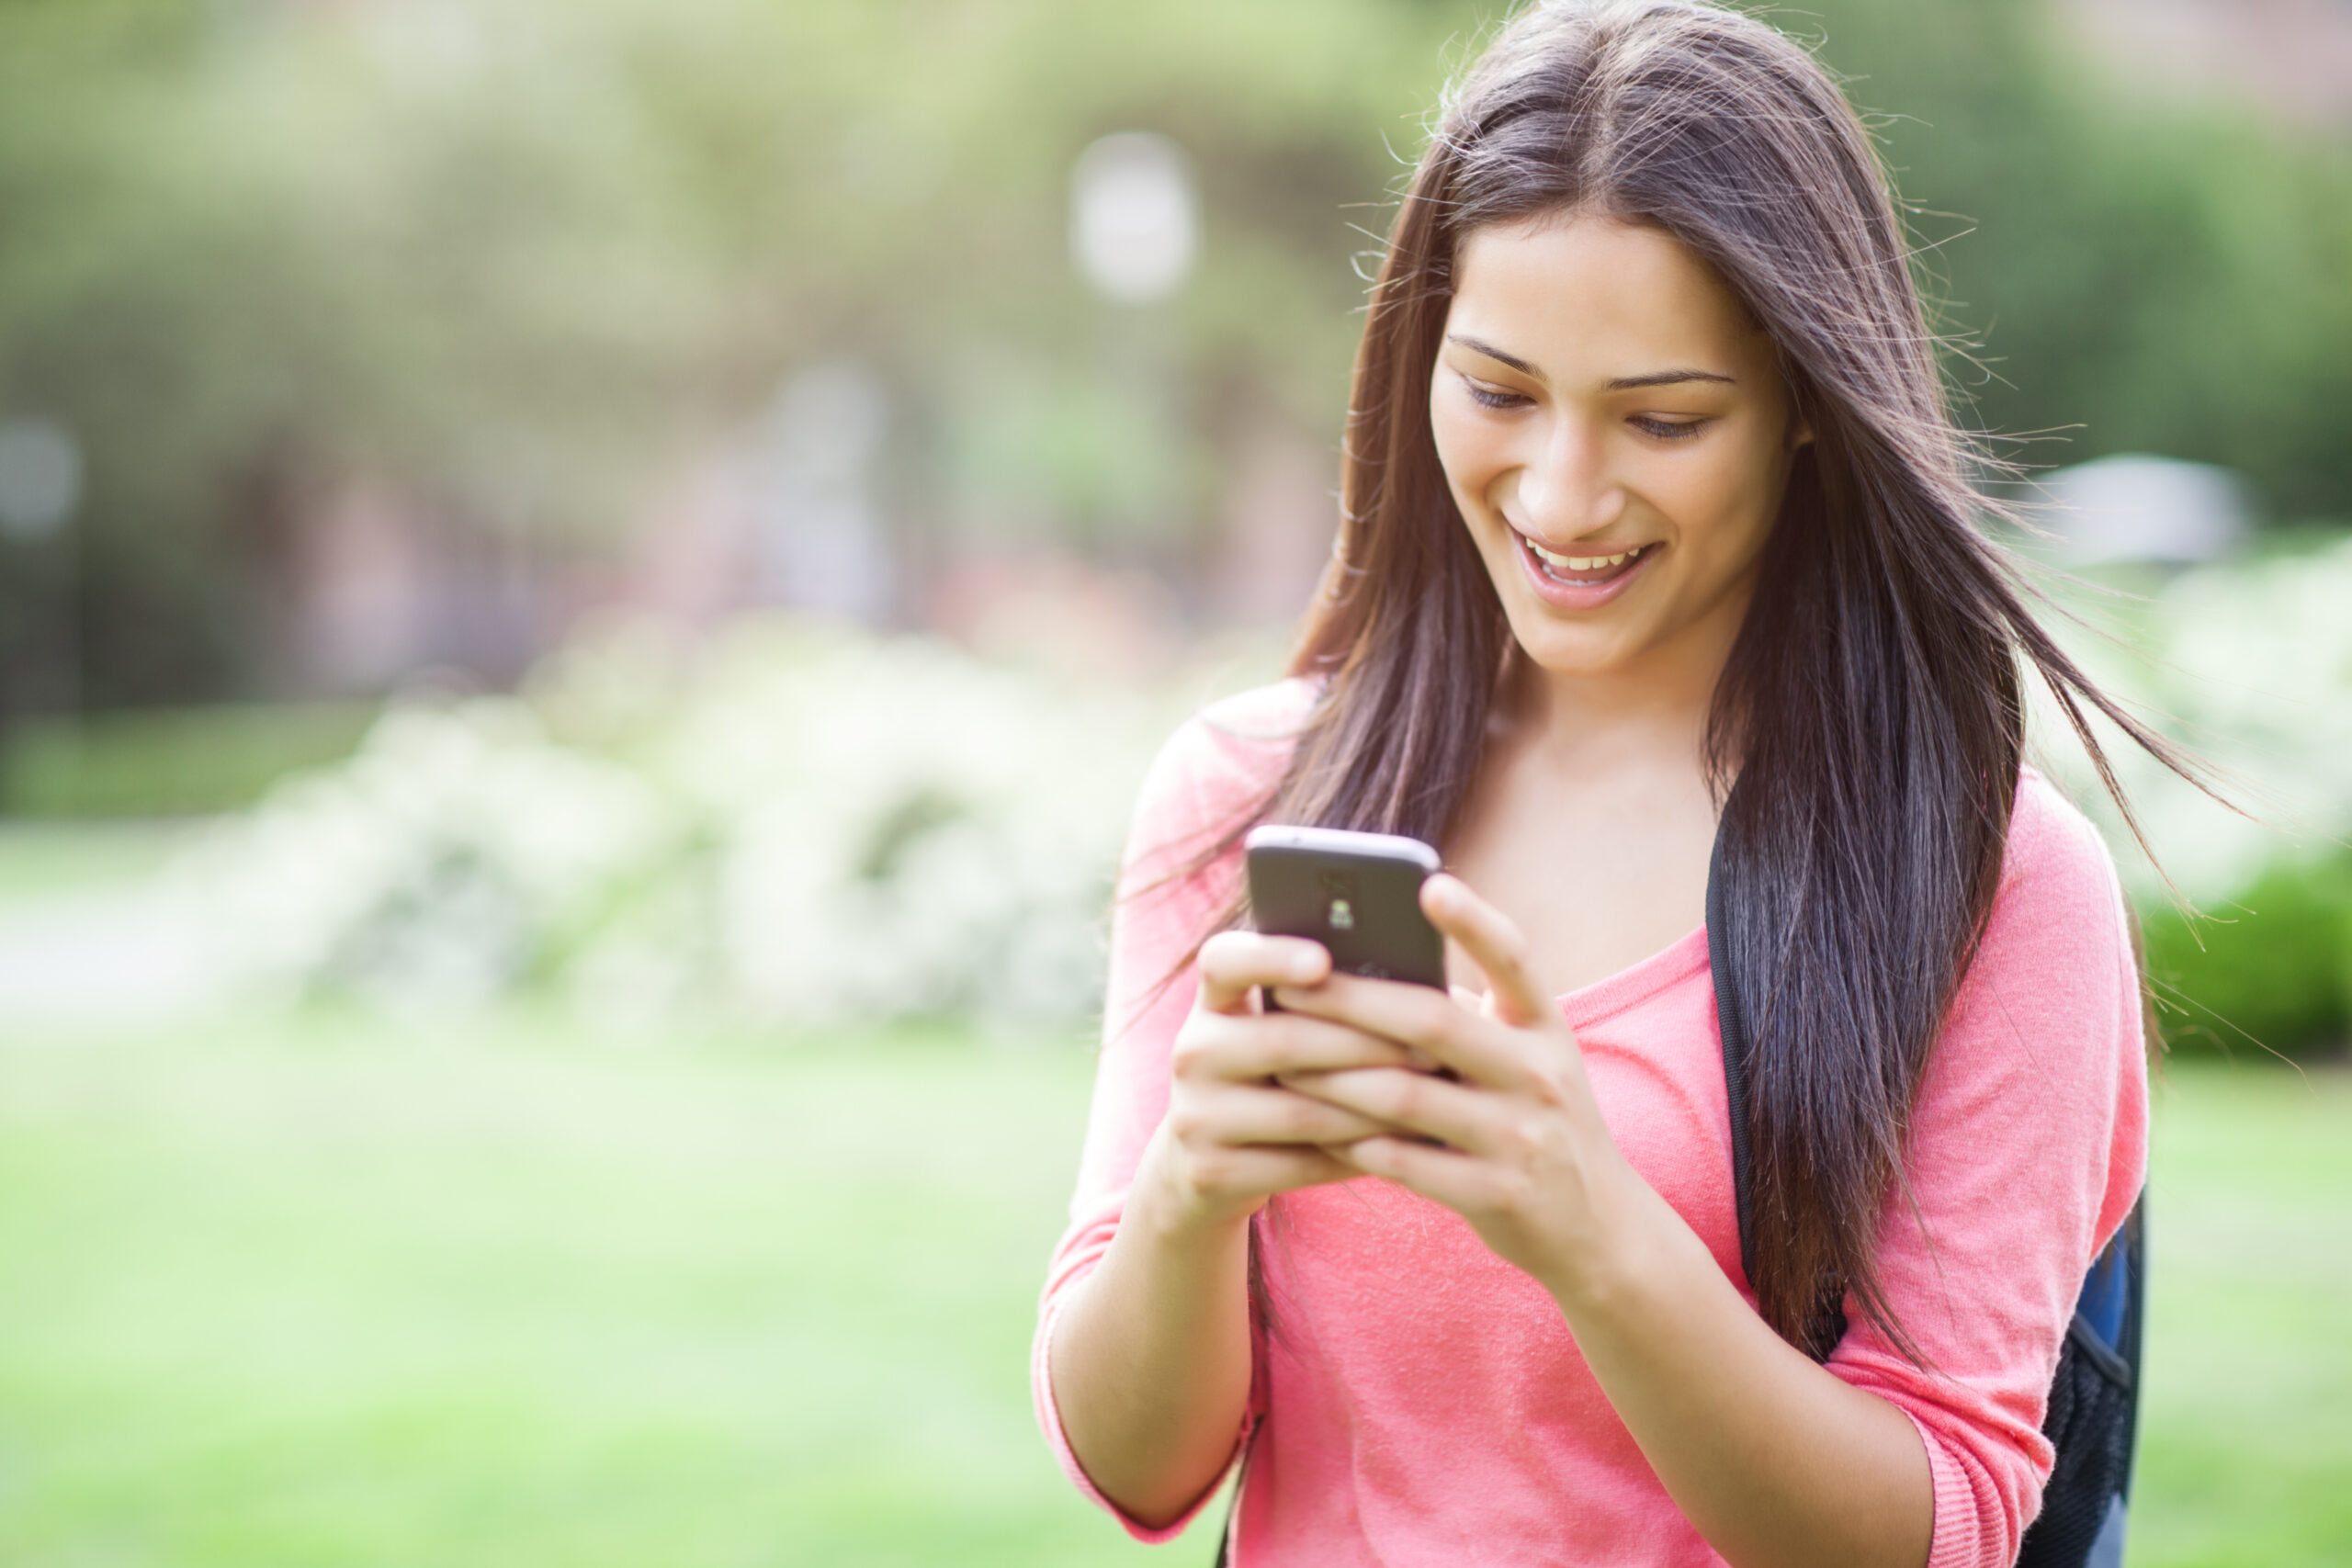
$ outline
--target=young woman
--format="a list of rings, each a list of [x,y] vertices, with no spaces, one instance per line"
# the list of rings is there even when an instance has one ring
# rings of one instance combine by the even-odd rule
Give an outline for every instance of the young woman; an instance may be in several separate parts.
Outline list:
[[[2118,883],[2094,830],[2020,761],[2026,673],[2122,721],[2033,624],[1982,523],[1883,177],[1855,115],[1808,54],[1754,19],[1677,0],[1533,8],[1500,36],[1449,105],[1398,214],[1355,371],[1340,540],[1287,682],[1211,708],[1173,738],[1144,790],[1116,909],[1104,1049],[1074,1213],[1045,1291],[1034,1371],[1041,1419],[1073,1480],[1147,1540],[1172,1535],[1246,1451],[1231,1551],[1241,1564],[1971,1564],[2011,1562],[2052,1462],[2038,1424],[2076,1289],[2142,1184],[2146,1098],[2137,981]],[[1423,905],[1449,938],[1455,994],[1332,974],[1319,946],[1242,930],[1238,839],[1261,819],[1414,834],[1444,852]],[[1741,1261],[1726,1093],[1702,908],[1719,837],[1727,929],[1749,1025],[1755,1269]]]

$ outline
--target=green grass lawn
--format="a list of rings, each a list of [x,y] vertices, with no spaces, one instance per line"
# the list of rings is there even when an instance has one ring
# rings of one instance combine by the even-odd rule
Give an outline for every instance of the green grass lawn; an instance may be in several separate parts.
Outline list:
[[[1023,1362],[1035,1290],[1064,1203],[1087,1085],[1079,1049],[1007,1055],[967,1044],[894,1041],[825,1055],[582,1045],[540,1031],[312,1024],[130,1042],[13,1043],[0,1055],[0,1562],[55,1568],[629,1565],[1112,1563],[1142,1553],[1064,1484],[1034,1430]]]
[[[2140,1466],[2133,1501],[2134,1568],[2229,1564],[2262,1568],[2352,1564],[2352,1071],[2175,1064],[2158,1088],[2149,1221],[2153,1290]]]
[[[392,1025],[320,1020],[195,1029],[179,1037],[0,1042],[0,1562],[50,1568],[562,1568],[592,1566],[1206,1563],[1210,1531],[1148,1555],[1066,1488],[1033,1429],[1024,1360],[1041,1264],[1060,1222],[1089,1082],[1085,1051],[899,1038],[800,1051],[706,1039],[654,1046],[582,1043],[548,1022]],[[2201,1067],[2174,1071],[2159,1109],[2155,1326],[2133,1562],[2319,1564],[2352,1559],[2352,1080]]]

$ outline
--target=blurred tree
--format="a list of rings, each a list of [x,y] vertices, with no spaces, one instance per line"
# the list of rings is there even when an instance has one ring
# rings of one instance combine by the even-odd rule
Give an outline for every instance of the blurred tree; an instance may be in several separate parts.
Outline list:
[[[2180,102],[2133,91],[2055,26],[2048,0],[1831,0],[1823,9],[1824,57],[1849,75],[1851,96],[1884,116],[1879,126],[1951,333],[1981,344],[1952,368],[1983,428],[2014,435],[2064,432],[2064,443],[2028,445],[2018,457],[2039,467],[2129,450],[2224,464],[2254,479],[2274,514],[2290,520],[2352,513],[2352,145],[2258,118],[2252,105]]]
[[[1063,540],[1182,576],[1196,566],[1237,452],[1268,428],[1332,451],[1363,287],[1351,260],[1372,248],[1444,72],[1470,54],[1494,7],[1469,0],[1210,0],[1155,10],[1049,0],[8,0],[0,4],[0,415],[39,414],[72,428],[89,457],[82,588],[86,699],[102,706],[267,688],[285,656],[281,580],[303,520],[352,475],[389,486],[501,559],[608,556],[654,490],[758,413],[796,367],[847,356],[873,369],[893,397],[889,501],[911,563],[1002,540]],[[2129,101],[2054,35],[2040,0],[1829,0],[1813,26],[1883,128],[1956,331],[1981,327],[1992,378],[1954,359],[1980,422],[2008,432],[2081,426],[2037,462],[2145,448],[2239,467],[2290,514],[2351,511],[2352,186],[2345,152],[2228,113]],[[1168,304],[1125,309],[1089,297],[1066,255],[1067,178],[1080,148],[1123,129],[1161,131],[1187,149],[1204,187],[1204,251],[1186,291]],[[40,562],[0,540],[0,604],[12,666],[56,590]]]
[[[1444,27],[1413,6],[1220,4],[1120,20],[1072,0],[1009,5],[726,0],[293,5],[289,0],[14,0],[0,16],[0,404],[46,413],[82,433],[91,457],[88,697],[98,705],[182,698],[263,674],[273,653],[269,563],[283,564],[288,532],[345,473],[387,477],[458,525],[548,553],[601,547],[684,456],[760,407],[794,364],[846,351],[879,365],[930,439],[902,500],[942,536],[972,520],[939,497],[997,499],[1012,527],[1117,545],[1121,529],[1155,528],[1179,558],[1214,465],[1213,398],[1237,382],[1302,424],[1327,425],[1340,400],[1355,294],[1343,201],[1381,189],[1389,164],[1377,134],[1424,97]],[[1212,256],[1184,300],[1125,321],[1084,296],[1064,256],[1065,176],[1076,150],[1108,129],[1165,129],[1208,169]],[[1130,340],[1165,359],[1168,408],[1094,390]],[[160,582],[175,614],[131,615]],[[141,637],[160,634],[177,657],[142,656]]]
[[[2235,898],[2199,918],[2165,904],[2149,909],[2144,923],[2146,966],[2169,1049],[2188,1054],[2240,1056],[2343,1054],[2352,1029],[2352,860],[2340,853],[2313,863],[2277,864]]]

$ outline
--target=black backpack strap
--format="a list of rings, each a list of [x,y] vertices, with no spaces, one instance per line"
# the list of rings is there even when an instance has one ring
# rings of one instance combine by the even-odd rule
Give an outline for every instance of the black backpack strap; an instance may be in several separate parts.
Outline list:
[[[2121,1351],[2131,1374],[2132,1407],[2123,1443],[2124,1461],[2119,1494],[2128,1502],[2136,1458],[2137,1416],[2146,1317],[2146,1289],[2148,1263],[2145,1210],[2146,1192],[2144,1184],[2120,1233],[2128,1248],[2124,1261],[2129,1271]]]
[[[1752,1173],[1747,1065],[1749,1042],[1745,1015],[1735,981],[1724,905],[1722,839],[1719,831],[1712,851],[1705,896],[1705,925],[1712,977],[1715,994],[1728,1102],[1736,1206],[1743,1271],[1753,1280]]]
[[[1250,1424],[1241,1440],[1239,1456],[1236,1462],[1236,1472],[1225,1519],[1219,1532],[1218,1547],[1213,1568],[1228,1568],[1234,1540],[1238,1529],[1239,1504],[1257,1431],[1261,1417]]]

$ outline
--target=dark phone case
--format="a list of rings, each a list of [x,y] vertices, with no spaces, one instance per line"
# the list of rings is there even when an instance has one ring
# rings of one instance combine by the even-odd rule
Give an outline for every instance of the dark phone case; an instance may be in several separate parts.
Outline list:
[[[1246,841],[1246,863],[1253,924],[1260,932],[1306,937],[1325,944],[1338,971],[1446,988],[1443,940],[1419,907],[1420,884],[1441,865],[1436,852],[1415,839],[1330,829],[1270,826],[1252,829]]]

